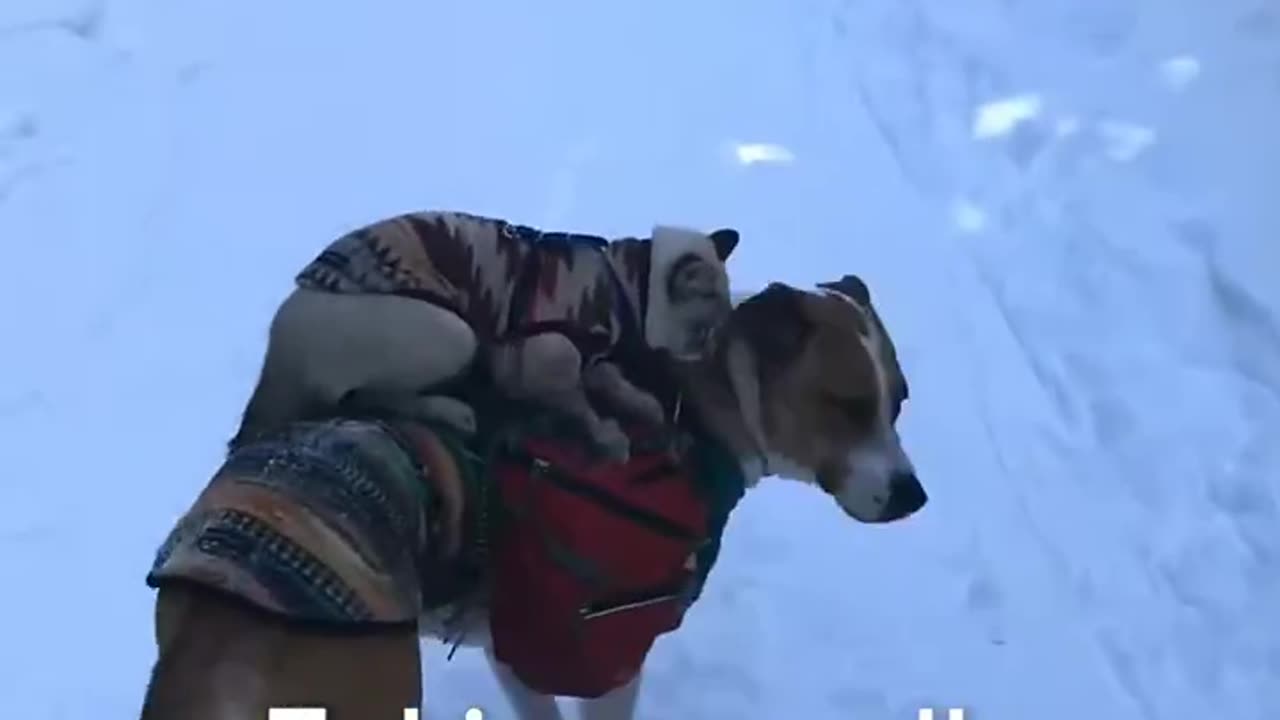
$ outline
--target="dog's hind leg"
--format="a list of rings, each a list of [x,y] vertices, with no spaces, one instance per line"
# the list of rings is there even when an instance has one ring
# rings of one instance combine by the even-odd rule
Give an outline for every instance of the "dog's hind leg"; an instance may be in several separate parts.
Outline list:
[[[389,392],[370,389],[357,389],[347,394],[341,401],[342,411],[377,417],[392,417],[410,420],[439,421],[467,434],[474,434],[477,429],[477,420],[474,409],[463,401],[444,395],[415,395],[398,392]]]
[[[631,720],[634,716],[638,698],[638,693],[642,675],[638,675],[624,686],[617,688],[597,698],[584,698],[578,702],[580,720]]]
[[[477,340],[471,328],[455,313],[424,301],[391,295],[332,293],[299,288],[284,301],[272,321],[262,373],[233,444],[295,419],[336,412],[341,401],[355,390],[366,390],[376,397],[412,396],[464,373],[476,354]],[[434,406],[427,402],[424,411],[429,413]]]
[[[158,650],[139,716],[143,720],[266,720],[270,707],[326,707],[329,720],[392,720],[403,717],[405,708],[421,708],[421,661],[419,640],[413,629],[359,628],[345,634],[294,624],[207,590],[175,585],[157,591],[155,628]]]
[[[265,358],[259,376],[243,414],[240,427],[230,442],[232,446],[238,445],[269,429],[281,426],[290,421],[319,414],[334,398],[325,398],[322,391],[304,387],[288,362],[295,359],[289,350],[282,350],[278,344],[269,340]]]

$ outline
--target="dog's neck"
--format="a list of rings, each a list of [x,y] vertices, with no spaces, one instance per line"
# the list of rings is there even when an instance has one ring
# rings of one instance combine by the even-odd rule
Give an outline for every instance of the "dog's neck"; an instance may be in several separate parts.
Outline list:
[[[753,421],[747,418],[748,413],[744,405],[751,400],[742,396],[748,393],[758,393],[758,387],[741,387],[743,383],[735,381],[727,346],[723,346],[705,361],[680,364],[682,391],[707,431],[716,436],[739,461],[748,488],[770,473],[767,448],[763,446],[760,427],[753,430]]]

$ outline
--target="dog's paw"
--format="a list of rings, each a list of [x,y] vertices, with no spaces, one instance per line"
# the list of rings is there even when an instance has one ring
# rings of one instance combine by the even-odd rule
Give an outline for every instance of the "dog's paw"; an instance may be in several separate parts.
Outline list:
[[[666,424],[666,412],[661,402],[651,395],[646,393],[636,396],[634,410],[638,420],[654,427],[660,427]]]
[[[599,424],[591,429],[592,438],[605,458],[613,462],[624,463],[630,459],[631,447],[631,442],[629,438],[616,421],[610,418],[602,419]]]
[[[477,431],[478,423],[475,412],[468,404],[448,396],[423,396],[414,401],[414,419],[418,420],[442,422],[468,435],[473,434]]]

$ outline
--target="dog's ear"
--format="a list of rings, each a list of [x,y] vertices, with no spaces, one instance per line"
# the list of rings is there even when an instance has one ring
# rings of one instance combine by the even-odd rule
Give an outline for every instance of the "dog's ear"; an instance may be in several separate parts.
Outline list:
[[[752,348],[762,363],[769,367],[778,368],[801,352],[813,329],[812,322],[805,313],[802,305],[805,293],[785,284],[774,282],[761,292],[740,303],[733,312],[732,321],[738,332]]]
[[[738,244],[740,239],[739,234],[736,230],[726,228],[712,231],[709,236],[713,244],[718,259],[723,263],[728,259]]]
[[[835,282],[824,282],[818,283],[818,287],[834,291],[843,294],[861,304],[869,307],[871,303],[869,288],[857,275],[847,274]]]

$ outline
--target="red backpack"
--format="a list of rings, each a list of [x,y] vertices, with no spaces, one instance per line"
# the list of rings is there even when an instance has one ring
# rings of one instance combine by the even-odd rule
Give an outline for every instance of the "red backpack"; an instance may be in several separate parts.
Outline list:
[[[665,450],[635,450],[626,464],[604,463],[586,456],[580,443],[525,439],[519,452],[499,458],[493,470],[507,517],[494,550],[490,618],[493,652],[527,687],[547,695],[597,697],[635,678],[656,638],[680,626],[696,573],[695,554],[707,539],[707,505],[685,468],[676,464]]]

